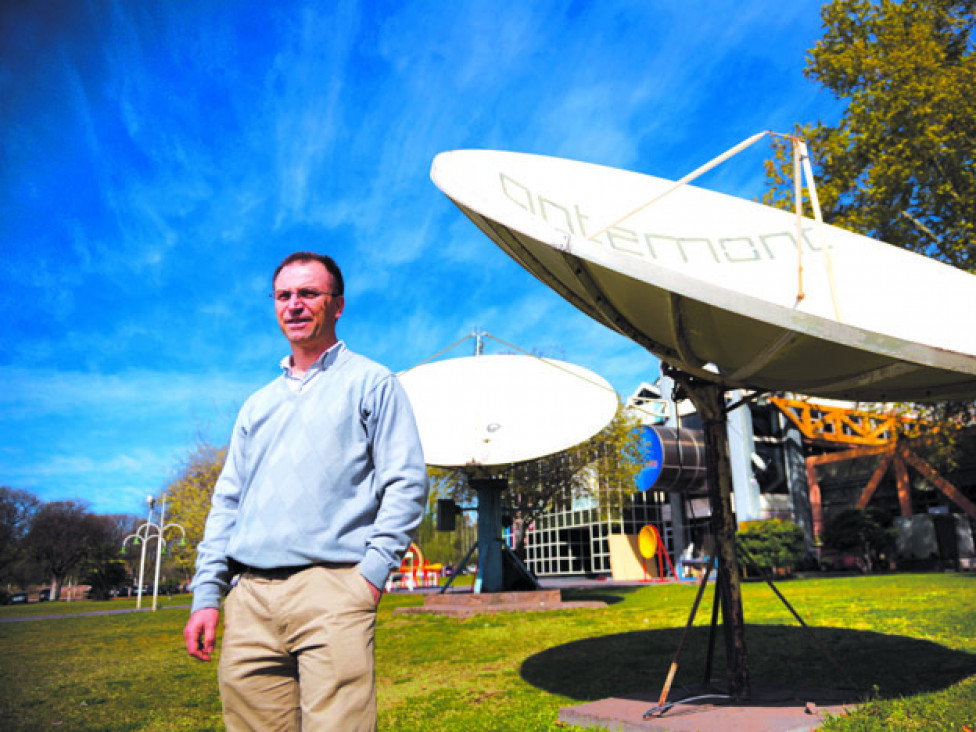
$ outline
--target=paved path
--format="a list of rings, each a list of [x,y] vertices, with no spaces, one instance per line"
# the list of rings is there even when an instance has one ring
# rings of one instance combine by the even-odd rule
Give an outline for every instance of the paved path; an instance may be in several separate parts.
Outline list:
[[[713,689],[695,691],[709,695],[688,698],[686,702],[677,702],[663,712],[644,718],[644,714],[657,707],[659,694],[651,693],[604,699],[594,702],[560,708],[559,721],[583,727],[622,732],[740,732],[809,732],[823,725],[825,712],[838,716],[854,707],[853,692],[803,686],[779,687],[754,682],[751,699],[738,703],[713,694]]]
[[[613,587],[639,587],[657,583],[617,581],[606,579],[590,579],[579,577],[557,577],[553,578],[541,578],[540,583],[544,589],[553,589]],[[0,623],[40,620],[51,620],[61,618],[108,615],[151,611],[151,607],[138,609],[134,608],[115,609],[70,613],[55,613],[40,615],[31,615],[11,617],[0,617]],[[172,609],[190,609],[190,604],[168,605],[157,608],[161,610]],[[437,592],[440,588],[417,588],[416,594]],[[457,591],[461,592],[469,592],[470,588],[465,587]]]
[[[72,612],[38,615],[32,615],[0,618],[0,623],[40,620],[49,620],[61,618],[112,615],[137,612],[152,612],[151,607],[138,608],[126,608],[70,613]],[[156,608],[160,610],[177,609],[190,609],[190,604],[182,604],[178,605],[169,605]]]

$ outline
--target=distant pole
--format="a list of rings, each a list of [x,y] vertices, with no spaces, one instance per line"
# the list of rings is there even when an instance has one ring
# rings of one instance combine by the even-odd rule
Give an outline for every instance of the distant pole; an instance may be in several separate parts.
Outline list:
[[[162,528],[165,518],[166,497],[164,493],[160,511],[159,524],[160,529],[157,541],[157,552],[153,591],[152,611],[156,611],[157,607],[158,589],[163,549],[163,543]]]
[[[178,529],[181,533],[181,545],[185,544],[185,530],[177,523],[164,524],[165,516],[166,496],[164,493],[158,528],[157,564],[156,562],[153,602],[153,611],[156,611],[158,592],[160,571],[162,558],[165,532],[169,529],[173,528]]]
[[[185,542],[185,532],[182,526],[176,523],[164,524],[165,518],[166,496],[164,493],[160,513],[157,537],[157,559],[156,561],[152,611],[156,611],[157,606],[158,590],[165,532],[171,528],[179,529],[182,535],[181,544]]]
[[[149,528],[152,524],[152,512],[154,504],[154,498],[151,496],[147,496],[148,510],[147,520],[143,527],[145,531],[141,541],[141,552],[139,576],[137,594],[137,609],[141,609],[141,603],[143,591],[144,573],[147,550],[147,545],[149,537]]]

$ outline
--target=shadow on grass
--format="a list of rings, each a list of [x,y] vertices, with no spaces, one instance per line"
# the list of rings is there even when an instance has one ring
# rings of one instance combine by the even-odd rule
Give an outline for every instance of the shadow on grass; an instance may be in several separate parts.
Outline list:
[[[558,646],[527,658],[519,672],[526,682],[545,691],[583,702],[661,690],[681,637],[681,628],[623,633],[591,638]],[[854,699],[867,694],[887,698],[942,689],[976,673],[976,655],[949,649],[934,643],[902,636],[835,628],[817,628],[813,631],[858,688],[850,696]],[[846,689],[850,684],[801,627],[772,625],[746,625],[746,641],[751,681],[784,686],[799,685]],[[708,639],[708,627],[692,628],[681,656],[674,686],[699,684],[703,681]],[[711,678],[724,679],[725,664],[723,635],[718,630]]]
[[[639,587],[617,587],[613,588],[600,589],[586,588],[566,588],[561,591],[562,600],[566,602],[575,601],[600,601],[604,602],[608,605],[613,605],[624,601],[627,595],[633,594],[640,589],[644,589]]]

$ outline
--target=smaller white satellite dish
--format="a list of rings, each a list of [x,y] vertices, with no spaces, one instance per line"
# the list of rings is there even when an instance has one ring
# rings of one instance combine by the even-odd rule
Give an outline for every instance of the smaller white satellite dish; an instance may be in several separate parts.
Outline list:
[[[401,373],[399,378],[411,401],[427,463],[439,467],[500,466],[522,462],[558,452],[579,444],[600,431],[612,420],[617,408],[617,397],[612,387],[600,376],[584,368],[557,360],[515,355],[482,355],[428,363]]]

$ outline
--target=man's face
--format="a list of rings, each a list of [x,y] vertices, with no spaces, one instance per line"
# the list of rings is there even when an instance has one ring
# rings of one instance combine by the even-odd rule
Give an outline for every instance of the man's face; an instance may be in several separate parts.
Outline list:
[[[333,277],[319,261],[294,261],[280,271],[274,283],[274,295],[276,314],[280,328],[290,343],[303,349],[320,349],[324,351],[336,342],[336,323],[344,309],[344,298],[340,295],[331,295],[334,291]]]

